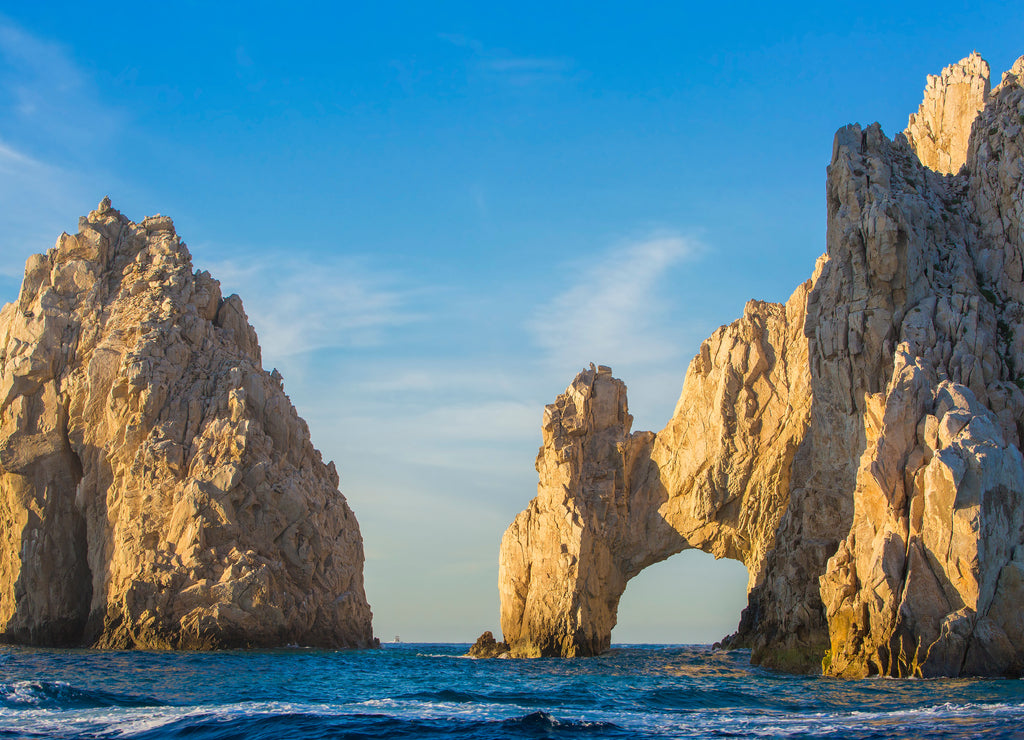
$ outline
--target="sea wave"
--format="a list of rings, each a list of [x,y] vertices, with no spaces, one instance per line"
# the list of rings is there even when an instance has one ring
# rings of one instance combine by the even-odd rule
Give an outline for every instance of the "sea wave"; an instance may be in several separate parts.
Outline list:
[[[557,717],[544,711],[520,712],[501,719],[476,712],[454,715],[438,704],[433,707],[435,711],[413,711],[409,704],[380,702],[374,711],[369,701],[360,706],[302,705],[281,702],[261,703],[251,702],[220,706],[128,708],[112,711],[80,710],[55,713],[48,711],[22,712],[17,719],[0,711],[0,737],[51,738],[130,738],[134,740],[156,740],[160,738],[189,738],[193,740],[234,737],[256,740],[279,740],[283,737],[325,738],[343,735],[347,738],[412,737],[442,737],[481,738],[511,736],[520,737],[555,737],[594,734],[617,736],[620,729],[614,723]]]
[[[0,738],[57,738],[63,740],[128,740],[242,738],[274,740],[327,737],[528,738],[588,737],[617,738],[795,737],[922,738],[1015,736],[1024,724],[1024,688],[1018,680],[850,681],[783,675],[751,667],[746,655],[714,654],[686,647],[620,649],[590,660],[484,661],[449,660],[465,650],[462,646],[417,645],[355,654],[329,651],[262,651],[219,653],[56,651],[10,650],[0,672]]]
[[[576,731],[582,731],[588,734],[592,734],[596,731],[618,730],[623,729],[611,722],[576,720],[559,720],[547,712],[537,711],[526,715],[502,721],[502,726],[509,728],[535,730],[542,731],[544,737],[548,737],[550,731],[556,731],[562,734],[570,734]]]
[[[683,688],[659,688],[643,692],[636,700],[645,707],[654,710],[677,712],[695,712],[707,710],[741,707],[747,709],[787,711],[799,708],[798,703],[786,697],[763,696],[737,688],[704,688],[687,687]]]
[[[463,701],[446,702],[405,699],[380,699],[341,705],[282,702],[245,702],[223,705],[126,707],[114,706],[55,710],[51,707],[26,710],[0,709],[0,737],[51,738],[130,738],[134,740],[155,740],[159,738],[189,738],[195,740],[231,737],[274,740],[286,737],[320,738],[426,737],[478,738],[501,737],[696,737],[719,736],[777,737],[846,737],[883,738],[897,734],[920,737],[947,737],[953,734],[1013,735],[1024,715],[1024,706],[1004,703],[948,704],[883,712],[775,712],[698,710],[684,714],[621,711],[574,714],[466,701],[466,697],[449,697]]]
[[[103,690],[78,688],[63,681],[21,680],[10,683],[0,683],[0,707],[20,708],[25,707],[68,708],[88,707],[155,706],[162,704],[153,697],[119,694]]]

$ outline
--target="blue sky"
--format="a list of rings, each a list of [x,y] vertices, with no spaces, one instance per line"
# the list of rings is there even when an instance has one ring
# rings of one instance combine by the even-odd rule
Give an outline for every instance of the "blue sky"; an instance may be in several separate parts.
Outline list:
[[[1024,6],[1020,3],[888,3],[860,16],[832,4],[534,3],[295,3],[39,4],[0,2],[0,298],[14,299],[27,255],[45,250],[105,195],[134,221],[157,212],[172,216],[196,263],[241,297],[261,339],[266,368],[277,367],[324,456],[337,462],[343,490],[360,520],[367,555],[366,580],[377,633],[386,639],[466,641],[497,625],[496,552],[503,529],[535,493],[541,410],[591,361],[610,365],[629,386],[635,429],[660,429],[671,415],[688,361],[713,329],[738,317],[747,299],[784,300],[824,250],[824,175],[835,130],[846,123],[880,121],[889,136],[904,128],[930,74],[978,49],[998,74],[1024,51]],[[743,567],[686,552],[640,575],[624,595],[616,641],[709,641],[734,630],[744,599]]]

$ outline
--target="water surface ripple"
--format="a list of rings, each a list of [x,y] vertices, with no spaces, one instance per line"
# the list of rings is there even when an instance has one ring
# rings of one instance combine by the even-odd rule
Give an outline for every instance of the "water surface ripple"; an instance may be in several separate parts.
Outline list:
[[[467,645],[398,644],[371,651],[280,650],[207,653],[71,651],[0,647],[0,738],[158,738],[283,740],[289,738],[736,738],[748,737],[875,738],[1020,737],[1024,726],[1024,682],[1013,680],[844,680],[791,676],[751,667],[746,652],[714,652],[704,646],[622,646],[594,659],[474,660],[461,657]]]

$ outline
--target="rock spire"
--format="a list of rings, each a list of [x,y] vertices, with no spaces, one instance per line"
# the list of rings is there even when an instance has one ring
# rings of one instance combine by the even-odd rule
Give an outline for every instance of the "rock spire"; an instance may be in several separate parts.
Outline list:
[[[206,272],[193,271],[190,254],[167,217],[155,216],[134,224],[104,201],[80,222],[77,235],[62,234],[51,251],[28,258],[19,297],[0,312],[0,636],[5,640],[32,644],[186,649],[297,644],[337,647],[371,644],[371,614],[364,595],[362,543],[357,522],[340,491],[334,463],[325,464],[282,387],[280,375],[262,370],[259,344],[238,296],[222,297],[219,283]]]
[[[924,98],[916,114],[911,114],[905,134],[922,164],[929,168],[944,174],[956,174],[966,162],[971,128],[979,112],[985,107],[990,91],[990,66],[976,51],[967,57],[945,68],[939,76],[928,75]]]

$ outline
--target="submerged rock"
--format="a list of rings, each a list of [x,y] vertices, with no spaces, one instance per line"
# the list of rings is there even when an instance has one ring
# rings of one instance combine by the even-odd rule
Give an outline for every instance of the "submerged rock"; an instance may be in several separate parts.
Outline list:
[[[169,218],[156,216],[134,224],[104,201],[80,223],[77,235],[62,234],[48,254],[29,257],[18,300],[0,310],[0,635],[4,640],[39,645],[197,649],[236,646],[314,645],[334,647],[370,645],[371,615],[363,589],[363,550],[358,524],[340,491],[334,463],[325,464],[282,387],[280,375],[262,370],[259,344],[237,295],[222,298],[219,283],[206,272],[193,271],[190,255]]]
[[[928,82],[924,103],[906,131],[889,141],[878,126],[847,126],[836,134],[827,182],[827,253],[785,305],[751,301],[739,320],[714,332],[690,364],[674,415],[662,432],[632,432],[623,384],[605,367],[585,370],[545,413],[537,496],[509,527],[502,540],[499,568],[502,630],[513,655],[591,655],[607,649],[626,582],[646,567],[688,547],[743,561],[749,571],[748,606],[727,645],[751,647],[754,662],[782,669],[852,676],[1021,675],[1024,671],[1024,626],[1013,605],[1024,603],[1024,467],[1020,450],[1024,413],[1024,57],[990,90],[987,64],[974,54]]]

